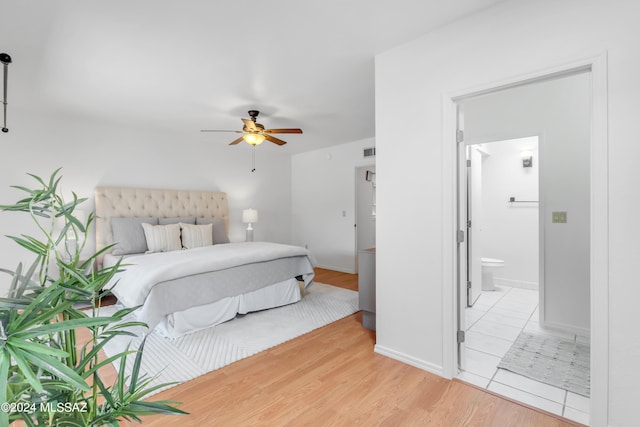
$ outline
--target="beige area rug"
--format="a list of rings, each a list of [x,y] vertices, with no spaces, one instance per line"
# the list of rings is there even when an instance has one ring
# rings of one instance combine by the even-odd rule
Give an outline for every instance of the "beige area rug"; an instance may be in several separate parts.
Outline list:
[[[144,348],[141,370],[141,374],[152,376],[161,372],[152,384],[181,383],[192,379],[285,342],[345,317],[358,311],[358,293],[353,291],[315,282],[297,303],[285,306],[248,314],[219,325],[174,339],[167,339],[155,332],[150,333]],[[117,337],[104,347],[104,351],[109,356],[123,351],[130,343],[130,349],[138,348],[142,340],[141,336],[142,328],[132,330],[137,337]],[[126,375],[130,375],[135,356],[133,353],[127,361]],[[101,309],[101,315],[107,315],[121,307],[109,306]],[[118,369],[119,362],[114,365]]]
[[[522,332],[499,364],[498,368],[506,369],[535,380],[541,382],[588,397],[590,393],[590,345],[584,344],[553,336]]]

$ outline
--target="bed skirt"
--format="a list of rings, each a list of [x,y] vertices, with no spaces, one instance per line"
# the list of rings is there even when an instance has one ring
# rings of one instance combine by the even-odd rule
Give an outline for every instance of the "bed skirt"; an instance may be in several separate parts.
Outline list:
[[[163,336],[169,338],[177,338],[186,334],[214,326],[232,319],[238,314],[243,314],[298,302],[301,298],[300,286],[297,279],[294,278],[238,296],[227,297],[213,303],[195,307],[169,314],[156,326],[156,330]]]

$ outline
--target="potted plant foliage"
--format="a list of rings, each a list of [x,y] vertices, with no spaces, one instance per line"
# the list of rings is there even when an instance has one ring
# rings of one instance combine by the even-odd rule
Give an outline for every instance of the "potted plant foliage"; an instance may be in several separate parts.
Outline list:
[[[13,187],[27,194],[13,205],[0,206],[1,210],[20,212],[30,216],[41,236],[37,238],[29,235],[9,236],[15,242],[35,255],[35,261],[28,269],[19,264],[15,271],[0,269],[13,277],[8,295],[0,300],[0,427],[19,420],[26,426],[117,426],[121,420],[140,420],[141,416],[158,413],[175,415],[186,413],[174,407],[179,402],[165,401],[144,401],[146,395],[168,384],[152,386],[150,377],[139,375],[143,346],[137,351],[127,350],[102,360],[98,357],[101,349],[111,340],[120,335],[131,335],[126,328],[141,324],[123,319],[134,309],[123,309],[110,316],[100,316],[100,301],[108,291],[105,287],[122,267],[119,262],[116,266],[96,270],[96,259],[106,248],[89,256],[83,253],[86,245],[86,233],[95,217],[91,213],[85,222],[80,222],[74,212],[84,200],[73,194],[71,201],[65,201],[58,189],[60,180],[58,168],[47,182],[31,173],[39,188]],[[118,373],[112,384],[107,384],[100,369],[111,363],[118,364]],[[127,356],[136,352],[131,375],[125,376]],[[89,341],[77,342],[76,332],[83,328],[89,331]],[[67,244],[72,240],[80,243],[76,245]],[[81,304],[89,309],[77,309]]]

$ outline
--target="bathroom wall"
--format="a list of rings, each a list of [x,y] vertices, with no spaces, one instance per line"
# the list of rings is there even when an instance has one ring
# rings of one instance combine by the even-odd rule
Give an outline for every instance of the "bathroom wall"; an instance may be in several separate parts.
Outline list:
[[[508,203],[509,197],[515,197],[517,201],[538,201],[538,179],[539,157],[537,136],[519,139],[493,142],[480,145],[484,154],[482,158],[482,207],[479,238],[483,257],[495,258],[505,260],[505,267],[495,272],[495,284],[532,289],[538,289],[539,228],[538,203],[525,202],[519,203]],[[521,153],[525,148],[533,152],[533,162],[531,167],[523,168]],[[475,222],[475,214],[471,221]]]

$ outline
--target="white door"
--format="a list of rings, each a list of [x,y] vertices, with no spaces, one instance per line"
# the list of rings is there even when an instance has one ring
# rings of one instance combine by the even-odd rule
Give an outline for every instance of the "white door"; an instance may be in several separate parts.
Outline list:
[[[467,241],[466,237],[467,217],[467,174],[466,170],[467,154],[463,136],[463,126],[464,120],[462,104],[457,104],[457,146],[458,178],[458,209],[457,228],[458,232],[457,241],[458,250],[457,255],[457,298],[458,313],[457,318],[458,368],[464,371],[466,362],[466,353],[464,341],[464,335],[466,331],[465,311],[467,306],[467,282],[466,278],[467,264]]]
[[[467,306],[471,308],[481,294],[482,284],[482,276],[481,265],[482,249],[480,235],[482,216],[482,155],[476,146],[467,146],[467,194],[468,198],[467,211],[467,259]]]

